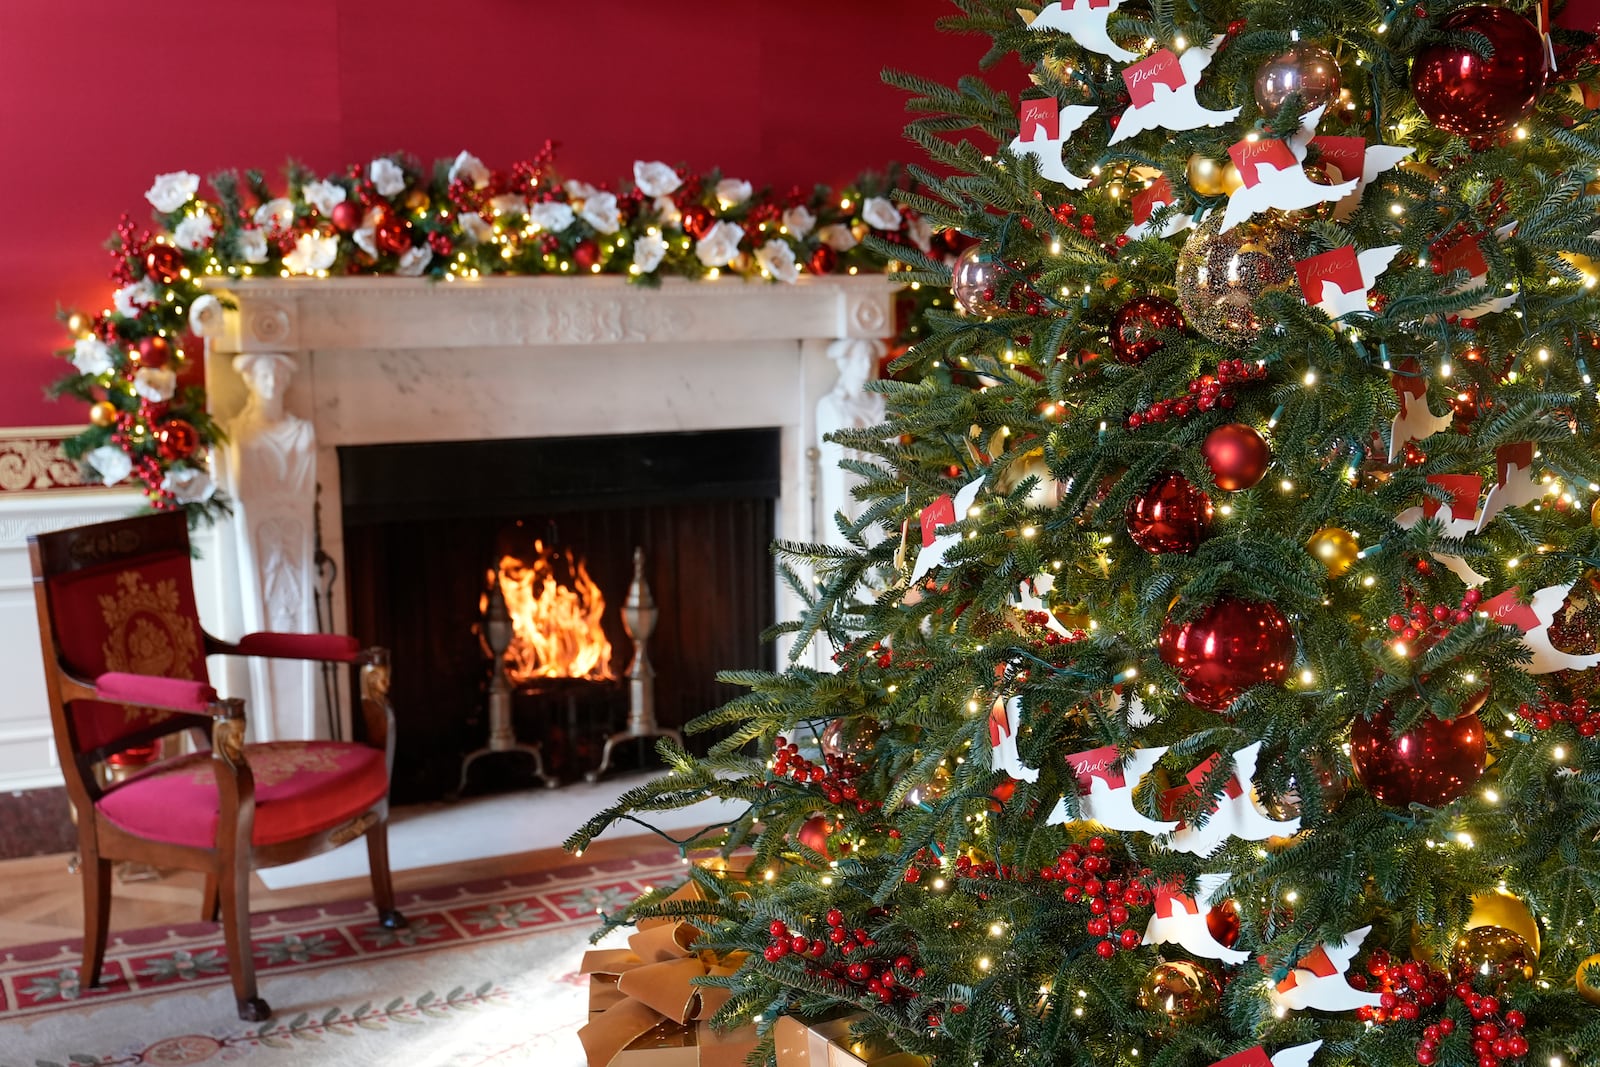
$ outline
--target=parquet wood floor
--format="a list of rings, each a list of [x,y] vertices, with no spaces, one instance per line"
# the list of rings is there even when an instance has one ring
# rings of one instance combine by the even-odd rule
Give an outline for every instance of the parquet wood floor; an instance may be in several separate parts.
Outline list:
[[[68,869],[69,855],[53,855],[0,862],[0,948],[82,936],[82,902],[79,876]],[[558,848],[394,873],[397,892],[572,865],[581,861],[616,859],[661,852],[663,842],[652,834],[594,843],[580,861]],[[149,880],[114,879],[110,926],[113,932],[170,923],[199,921],[203,877],[193,872],[171,871]],[[252,877],[251,911],[268,911],[319,902],[367,897],[371,885],[365,878],[273,891]]]

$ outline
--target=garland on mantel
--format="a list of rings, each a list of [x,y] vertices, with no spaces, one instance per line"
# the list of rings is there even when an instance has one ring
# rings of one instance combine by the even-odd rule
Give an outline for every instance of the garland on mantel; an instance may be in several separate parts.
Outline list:
[[[111,306],[96,314],[62,314],[74,343],[60,352],[74,367],[51,391],[90,403],[90,426],[61,446],[68,458],[82,462],[86,482],[116,485],[135,478],[155,510],[188,509],[192,521],[210,522],[230,511],[209,473],[209,454],[224,435],[207,411],[195,341],[221,331],[228,280],[255,277],[390,275],[454,282],[489,275],[623,274],[639,284],[657,284],[663,275],[712,280],[726,273],[793,284],[803,274],[884,272],[890,263],[880,249],[902,246],[949,252],[924,219],[890,200],[900,174],[864,176],[849,188],[775,193],[714,170],[696,175],[660,162],[635,162],[632,181],[612,187],[558,179],[549,142],[535,157],[499,172],[465,151],[425,172],[407,155],[386,155],[323,179],[291,162],[284,195],[273,195],[258,171],[220,173],[208,179],[215,196],[202,199],[200,176],[184,171],[157,175],[145,196],[154,209],[155,229],[140,228],[124,214],[108,247],[113,258]],[[862,241],[869,233],[882,240],[875,249]]]

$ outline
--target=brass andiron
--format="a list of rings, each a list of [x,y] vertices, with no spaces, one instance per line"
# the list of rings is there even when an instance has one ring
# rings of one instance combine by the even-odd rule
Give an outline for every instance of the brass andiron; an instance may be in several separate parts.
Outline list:
[[[519,742],[514,731],[512,715],[512,687],[505,673],[504,655],[513,637],[512,621],[496,573],[491,580],[485,615],[485,638],[491,654],[492,674],[488,696],[489,725],[490,729],[487,745],[472,752],[463,761],[457,797],[466,790],[471,765],[483,756],[505,752],[524,752],[531,756],[533,763],[533,776],[543,781],[547,788],[554,788],[559,784],[545,773],[540,745]]]
[[[606,738],[599,767],[585,776],[590,783],[598,781],[608,770],[614,747],[621,742],[653,737],[670,737],[682,746],[682,735],[677,729],[659,726],[655,713],[654,669],[649,657],[648,642],[655,628],[659,614],[644,575],[644,552],[637,546],[634,555],[634,574],[621,613],[625,629],[635,649],[627,672],[630,706],[628,726],[622,731]]]

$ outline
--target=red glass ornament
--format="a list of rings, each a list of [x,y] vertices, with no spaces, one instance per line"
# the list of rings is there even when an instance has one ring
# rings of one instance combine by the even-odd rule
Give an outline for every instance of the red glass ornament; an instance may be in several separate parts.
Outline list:
[[[1213,516],[1213,503],[1209,497],[1178,472],[1168,472],[1130,502],[1125,517],[1129,535],[1139,547],[1152,554],[1193,552],[1208,532]]]
[[[684,232],[697,240],[705,236],[714,225],[716,220],[708,208],[700,205],[695,205],[685,209],[681,213],[681,224]]]
[[[599,262],[600,251],[597,243],[592,240],[585,240],[578,243],[573,252],[573,263],[582,270],[588,270]]]
[[[1464,136],[1485,136],[1505,130],[1530,113],[1546,83],[1545,50],[1537,27],[1525,17],[1504,8],[1475,4],[1452,13],[1440,27],[1441,34],[1481,34],[1493,48],[1487,58],[1463,44],[1444,42],[1423,47],[1415,56],[1411,70],[1411,89],[1422,111],[1438,128]]]
[[[834,249],[826,245],[821,245],[813,252],[808,261],[808,266],[812,273],[820,276],[830,274],[837,268],[838,258]]]
[[[400,255],[411,249],[412,243],[406,224],[392,214],[387,212],[375,228],[375,242],[380,251]]]
[[[155,434],[158,451],[165,460],[173,461],[185,459],[194,454],[199,445],[199,435],[191,423],[181,419],[174,419],[162,425]]]
[[[342,201],[333,208],[329,218],[337,229],[343,232],[352,232],[360,227],[363,217],[362,209],[357,203],[348,200]]]
[[[833,829],[832,825],[823,814],[812,815],[801,827],[796,836],[798,842],[827,859],[832,859],[828,847],[828,838]]]
[[[166,337],[160,336],[144,337],[139,341],[134,354],[134,362],[144,367],[159,368],[166,366],[171,360],[173,353],[172,346]]]
[[[1146,294],[1135,298],[1122,306],[1115,315],[1110,333],[1110,344],[1113,354],[1118,361],[1125,364],[1137,364],[1164,347],[1166,342],[1157,335],[1164,332],[1184,329],[1185,322],[1181,310],[1173,303],[1160,297]]]
[[[1481,776],[1485,768],[1486,738],[1483,724],[1476,714],[1466,714],[1449,721],[1426,716],[1398,739],[1391,735],[1391,711],[1385,708],[1370,721],[1359,716],[1352,725],[1350,757],[1358,780],[1380,802],[1402,808],[1416,802],[1437,808],[1463,795]]]
[[[1271,450],[1264,438],[1253,427],[1240,423],[1222,425],[1210,432],[1203,441],[1201,451],[1211,470],[1218,488],[1231,492],[1249,489],[1261,481],[1271,461]]]
[[[179,278],[184,265],[182,253],[175,247],[163,244],[153,244],[146,253],[144,259],[147,276],[157,283],[169,284]]]
[[[1257,684],[1280,682],[1287,676],[1295,649],[1295,635],[1284,616],[1273,604],[1223,596],[1193,619],[1181,625],[1170,621],[1163,626],[1158,643],[1161,660],[1178,673],[1186,700],[1212,711],[1223,711],[1245,690]]]
[[[1233,947],[1238,940],[1241,930],[1241,920],[1236,904],[1231,900],[1226,900],[1208,909],[1206,917],[1206,925],[1214,940],[1226,947]]]

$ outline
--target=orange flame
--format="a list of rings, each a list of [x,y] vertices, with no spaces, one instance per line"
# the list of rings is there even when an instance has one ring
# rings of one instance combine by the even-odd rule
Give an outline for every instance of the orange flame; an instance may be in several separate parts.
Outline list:
[[[606,604],[600,589],[588,574],[585,563],[567,550],[546,549],[541,539],[533,544],[534,558],[527,562],[508,554],[498,562],[498,579],[513,625],[513,639],[505,655],[507,678],[515,685],[535,679],[557,677],[607,680],[615,677],[611,669],[612,647],[601,626]]]

